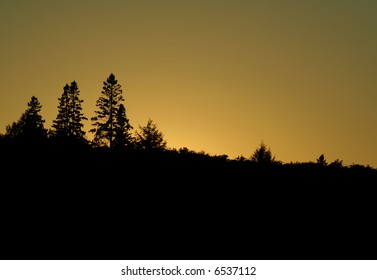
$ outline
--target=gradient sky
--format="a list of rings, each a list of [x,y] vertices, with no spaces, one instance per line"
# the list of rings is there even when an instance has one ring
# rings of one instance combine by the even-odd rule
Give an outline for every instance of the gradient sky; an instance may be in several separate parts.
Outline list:
[[[149,116],[164,134],[169,147],[183,147],[216,155],[227,154],[230,159],[242,155],[248,158],[263,140],[277,159],[286,162],[300,162],[315,161],[323,153],[328,162],[339,159],[346,165],[354,163],[377,167],[377,0],[287,0],[283,1],[255,0],[66,0],[0,0],[0,133],[5,133],[6,125],[17,120],[25,110],[32,95],[37,96],[42,106],[41,115],[46,119],[46,128],[50,127],[57,114],[58,99],[62,94],[64,85],[75,80],[78,84],[83,102],[83,112],[89,119],[94,116],[95,103],[101,93],[103,81],[113,72],[124,91],[126,113],[134,129],[146,124]],[[91,121],[85,123],[86,132],[91,128]]]

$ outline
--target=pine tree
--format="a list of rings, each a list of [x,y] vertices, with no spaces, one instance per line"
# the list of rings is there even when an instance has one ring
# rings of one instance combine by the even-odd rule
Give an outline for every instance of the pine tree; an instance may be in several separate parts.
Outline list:
[[[161,150],[166,148],[167,143],[164,139],[164,137],[163,133],[159,131],[156,124],[149,118],[147,125],[143,127],[139,126],[140,130],[140,133],[136,131],[136,141],[137,145],[140,149],[147,150]]]
[[[52,129],[53,127],[52,133],[54,136],[61,137],[71,137],[71,138],[83,140],[85,136],[85,132],[83,129],[83,125],[82,121],[87,119],[82,112],[82,108],[81,103],[84,101],[79,98],[80,91],[75,80],[69,86],[67,83],[64,87],[62,95],[59,99],[58,114],[56,118],[53,122]]]
[[[262,141],[259,147],[254,152],[251,157],[251,161],[261,164],[266,164],[271,163],[275,161],[275,159],[276,158],[272,157],[272,154],[269,148],[265,145],[263,141]]]
[[[328,164],[324,156],[324,154],[321,154],[319,158],[317,160],[317,165],[322,166],[327,166]]]
[[[126,116],[126,110],[123,104],[120,104],[116,117],[115,128],[114,147],[121,148],[131,148],[133,143],[133,138],[130,132],[130,131],[133,127],[130,125],[129,120]]]
[[[58,97],[59,103],[58,110],[58,114],[52,125],[52,132],[53,136],[61,137],[68,136],[69,134],[69,127],[68,129],[69,123],[69,93],[70,89],[68,84],[67,83],[64,87],[62,95],[59,99]]]
[[[10,137],[14,139],[20,139],[27,142],[31,143],[41,141],[45,139],[47,135],[47,131],[44,127],[45,121],[40,114],[41,109],[42,107],[37,97],[32,96],[30,101],[27,104],[28,107],[24,113],[23,113],[18,121],[6,126],[6,136]]]
[[[113,147],[114,138],[116,137],[116,130],[117,116],[121,100],[124,101],[122,94],[121,86],[115,78],[114,74],[110,74],[110,75],[104,83],[103,89],[99,98],[96,103],[98,110],[95,111],[96,116],[91,119],[93,128],[89,131],[95,134],[94,135],[93,143],[97,145]]]
[[[77,138],[82,139],[84,138],[86,133],[83,129],[83,125],[82,121],[87,119],[82,112],[82,106],[83,100],[79,98],[80,91],[76,82],[77,81],[73,81],[70,86],[70,95],[69,93],[71,109],[70,111],[71,113],[70,123],[69,127],[71,135],[72,135]]]

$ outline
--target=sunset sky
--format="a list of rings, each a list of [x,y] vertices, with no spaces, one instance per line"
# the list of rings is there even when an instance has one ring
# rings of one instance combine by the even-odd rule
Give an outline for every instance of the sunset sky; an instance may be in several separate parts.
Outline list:
[[[136,130],[151,118],[163,133],[169,147],[176,148],[186,147],[196,151],[204,151],[212,155],[227,154],[231,159],[241,155],[249,157],[262,140],[269,147],[276,159],[285,162],[300,162],[315,161],[323,153],[328,162],[340,159],[346,165],[354,163],[377,167],[377,0],[367,0],[188,0],[0,0],[0,133],[5,133],[5,127],[20,117],[32,95],[37,96],[42,106],[41,114],[46,121],[46,129],[50,127],[57,114],[58,99],[62,94],[64,85],[75,80],[78,84],[83,102],[83,113],[89,119],[94,116],[95,105],[107,77],[112,73],[123,87],[127,117]],[[88,120],[84,125],[87,132],[92,126]]]

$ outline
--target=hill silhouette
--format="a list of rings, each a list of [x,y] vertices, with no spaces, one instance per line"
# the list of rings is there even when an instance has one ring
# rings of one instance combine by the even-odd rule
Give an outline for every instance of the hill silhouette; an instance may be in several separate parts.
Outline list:
[[[93,141],[87,140],[81,122],[85,117],[81,113],[77,82],[64,87],[57,118],[51,130],[44,128],[44,121],[39,113],[41,108],[37,98],[33,96],[21,118],[7,127],[7,133],[0,136],[0,151],[2,163],[2,190],[5,238],[12,247],[2,250],[7,259],[33,259],[38,250],[42,258],[68,258],[101,259],[106,258],[159,259],[163,253],[168,258],[232,258],[241,252],[243,259],[285,259],[289,256],[294,259],[328,258],[347,259],[360,256],[363,247],[375,248],[375,244],[370,242],[372,221],[374,210],[374,190],[377,180],[377,170],[372,167],[356,164],[345,167],[340,159],[328,164],[323,154],[314,162],[283,163],[271,156],[271,152],[263,142],[249,158],[230,159],[225,155],[210,155],[204,152],[196,152],[184,147],[179,149],[168,148],[163,134],[151,119],[133,137],[125,109],[114,101],[110,107],[104,98],[98,103],[100,108],[93,120],[95,137]],[[116,93],[120,102],[121,89],[114,76],[110,75],[104,85],[103,95]],[[102,121],[107,115],[108,121]],[[346,238],[346,243],[340,241]]]

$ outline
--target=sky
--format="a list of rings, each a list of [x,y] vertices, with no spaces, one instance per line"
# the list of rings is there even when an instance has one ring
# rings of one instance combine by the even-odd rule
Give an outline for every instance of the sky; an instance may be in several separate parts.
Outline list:
[[[211,155],[243,156],[249,158],[262,141],[269,147],[276,160],[284,162],[315,162],[322,153],[329,163],[339,158],[345,165],[356,164],[377,166],[377,1],[369,0],[186,0],[0,0],[0,133],[5,133],[6,126],[17,120],[26,109],[31,96],[37,96],[42,106],[41,115],[46,121],[45,126],[49,129],[57,114],[58,100],[66,83],[77,82],[83,102],[83,113],[89,120],[84,123],[86,132],[90,129],[96,101],[100,96],[104,82],[112,72],[122,87],[126,112],[132,126],[137,130],[151,118],[165,137],[168,147],[177,148],[185,147],[198,152],[203,151]]]

